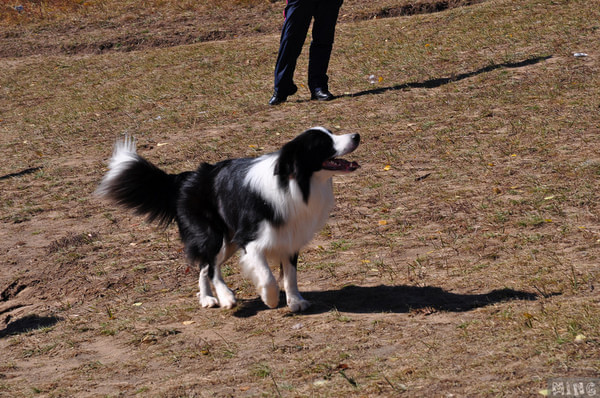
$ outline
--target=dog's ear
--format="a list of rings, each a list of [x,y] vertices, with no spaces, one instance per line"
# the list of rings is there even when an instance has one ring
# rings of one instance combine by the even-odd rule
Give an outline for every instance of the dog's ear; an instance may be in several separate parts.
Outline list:
[[[274,169],[274,175],[278,176],[279,184],[286,189],[289,185],[290,179],[295,179],[300,188],[303,196],[303,199],[307,204],[310,192],[310,179],[312,172],[308,172],[298,165],[300,164],[302,155],[298,149],[299,145],[297,141],[291,141],[281,148],[278,159]]]
[[[290,177],[294,177],[296,173],[296,152],[292,143],[287,143],[289,144],[284,145],[280,151],[279,156],[275,165],[274,171],[274,175],[279,176],[280,181],[288,180]]]

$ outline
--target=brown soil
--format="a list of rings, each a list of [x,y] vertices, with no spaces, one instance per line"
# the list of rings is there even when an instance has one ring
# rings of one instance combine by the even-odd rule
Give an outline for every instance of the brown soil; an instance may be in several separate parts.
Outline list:
[[[72,5],[68,10],[51,14],[38,12],[32,3],[20,13],[10,6],[4,4],[5,26],[0,25],[0,57],[21,57],[33,55],[44,55],[92,53],[96,54],[111,51],[130,51],[189,44],[218,40],[226,40],[244,36],[252,36],[278,32],[281,27],[283,2],[250,0],[231,4],[202,4],[186,9],[178,9],[177,2],[167,3],[161,7],[140,8],[135,5],[129,8],[109,10],[103,15]],[[373,4],[359,0],[346,0],[340,22],[344,22],[432,13],[467,5],[480,3],[486,0],[452,0],[409,2],[386,1]],[[28,10],[31,16],[27,19]]]

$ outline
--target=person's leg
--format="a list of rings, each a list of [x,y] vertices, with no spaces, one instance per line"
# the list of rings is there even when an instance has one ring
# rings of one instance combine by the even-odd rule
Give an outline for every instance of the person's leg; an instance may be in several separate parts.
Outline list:
[[[320,89],[326,92],[328,91],[328,80],[327,71],[334,40],[335,32],[335,28],[340,8],[342,4],[343,0],[319,0],[315,11],[312,35],[312,41],[310,46],[308,76],[308,81],[309,87],[314,96],[315,90]]]
[[[297,90],[293,82],[293,77],[298,57],[300,54],[306,37],[312,16],[310,0],[289,0],[285,9],[285,21],[282,30],[280,42],[280,46],[274,73],[274,88],[275,92],[283,96],[290,95]]]

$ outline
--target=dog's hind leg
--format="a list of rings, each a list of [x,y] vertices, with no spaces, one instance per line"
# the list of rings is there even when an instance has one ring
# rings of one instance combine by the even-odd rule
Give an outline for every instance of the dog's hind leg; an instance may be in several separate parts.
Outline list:
[[[212,281],[220,306],[228,309],[233,308],[236,304],[235,294],[229,289],[222,278],[221,269],[221,265],[230,258],[236,249],[235,245],[228,243],[224,240],[220,251],[215,260],[215,269],[212,277]]]
[[[212,266],[206,263],[200,266],[199,285],[199,291],[197,294],[197,296],[201,305],[206,308],[211,307],[215,307],[219,306],[219,301],[214,296],[210,284],[210,275]]]
[[[310,307],[310,302],[304,299],[300,294],[297,284],[297,270],[298,252],[288,259],[283,259],[281,263],[282,267],[284,287],[286,295],[287,304],[292,312],[296,312],[303,311]]]
[[[279,287],[275,278],[270,269],[265,256],[261,249],[257,247],[254,243],[250,243],[245,248],[240,260],[244,274],[251,279],[260,295],[263,302],[270,308],[277,308],[279,301]]]

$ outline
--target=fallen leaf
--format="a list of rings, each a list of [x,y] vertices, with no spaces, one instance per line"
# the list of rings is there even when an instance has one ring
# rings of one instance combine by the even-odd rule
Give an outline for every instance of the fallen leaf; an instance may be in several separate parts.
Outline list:
[[[182,325],[190,325],[195,323],[196,322],[192,320],[189,320],[181,322],[184,324]]]
[[[578,334],[575,338],[574,341],[577,343],[584,342],[586,340],[586,336],[582,334]]]
[[[382,226],[387,225],[387,221],[385,220],[381,220],[377,223]]]
[[[157,341],[157,337],[151,334],[147,334],[141,339],[141,343],[153,343]]]

